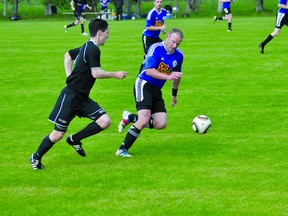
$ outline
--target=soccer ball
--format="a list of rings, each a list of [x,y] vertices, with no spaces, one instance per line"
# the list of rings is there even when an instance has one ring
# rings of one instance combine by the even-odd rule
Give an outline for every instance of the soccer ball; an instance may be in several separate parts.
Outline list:
[[[210,118],[204,115],[199,115],[195,117],[192,122],[192,128],[196,133],[200,134],[204,134],[208,132],[211,126],[211,122]]]

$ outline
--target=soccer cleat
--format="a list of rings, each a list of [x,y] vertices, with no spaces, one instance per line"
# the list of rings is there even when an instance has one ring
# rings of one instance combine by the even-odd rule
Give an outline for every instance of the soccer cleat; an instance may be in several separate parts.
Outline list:
[[[118,149],[116,152],[116,156],[127,157],[132,157],[134,156],[130,155],[126,149]]]
[[[33,157],[34,155],[33,153],[30,158],[30,160],[29,160],[33,170],[42,169],[46,168],[45,167],[41,162],[41,161],[36,159]]]
[[[64,31],[67,32],[68,32],[68,30],[67,25],[64,25]]]
[[[81,142],[77,143],[74,143],[73,138],[72,140],[72,135],[70,135],[66,140],[66,142],[70,145],[75,149],[77,153],[83,157],[87,156],[86,155],[86,154],[83,148],[82,149],[82,144]]]
[[[87,36],[88,34],[85,32],[82,33],[83,36]]]
[[[217,20],[217,16],[214,16],[213,21],[214,25],[215,23],[218,19]]]
[[[229,28],[228,27],[227,32],[232,32],[232,30],[233,29]]]
[[[121,134],[126,126],[130,123],[129,119],[129,115],[132,114],[128,111],[123,111],[122,115],[122,119],[119,124],[118,127],[118,132]]]
[[[259,49],[262,54],[264,54],[264,47],[262,43],[259,43]]]

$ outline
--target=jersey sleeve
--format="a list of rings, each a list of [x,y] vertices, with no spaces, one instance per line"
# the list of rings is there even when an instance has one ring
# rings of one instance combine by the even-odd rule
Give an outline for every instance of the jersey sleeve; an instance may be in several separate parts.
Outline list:
[[[172,70],[175,71],[182,72],[182,66],[184,58],[183,54],[180,52],[178,57],[177,58],[177,64],[175,68]]]
[[[77,47],[79,48],[75,48],[68,51],[69,55],[71,56],[72,60],[75,60],[80,51],[80,48],[82,47]]]

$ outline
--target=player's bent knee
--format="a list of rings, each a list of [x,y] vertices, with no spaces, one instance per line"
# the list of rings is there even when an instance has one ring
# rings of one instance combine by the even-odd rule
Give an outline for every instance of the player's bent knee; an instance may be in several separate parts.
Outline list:
[[[167,122],[162,122],[158,123],[160,122],[156,123],[154,121],[154,127],[155,129],[160,130],[165,129],[167,124],[165,123]]]
[[[275,37],[279,35],[280,33],[280,29],[277,29],[275,30],[271,33],[272,37]]]
[[[49,136],[50,140],[54,143],[55,143],[62,139],[65,133],[66,132],[53,130],[51,134]]]
[[[108,128],[111,124],[111,120],[107,114],[106,114],[102,116],[97,120],[95,122],[103,129],[104,129]]]

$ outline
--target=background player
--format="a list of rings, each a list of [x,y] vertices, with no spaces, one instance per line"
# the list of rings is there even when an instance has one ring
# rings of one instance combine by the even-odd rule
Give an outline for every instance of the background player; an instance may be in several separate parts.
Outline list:
[[[224,17],[220,17],[214,16],[214,23],[218,20],[227,20],[228,24],[228,28],[227,31],[230,32],[232,31],[232,17],[231,6],[231,2],[233,2],[233,0],[220,0],[220,1],[222,4],[222,10],[224,11],[225,15]]]
[[[264,53],[264,48],[266,44],[270,42],[273,38],[280,34],[280,31],[284,25],[288,25],[288,0],[279,0],[278,3],[278,5],[279,9],[276,17],[276,21],[274,31],[270,34],[267,37],[264,41],[259,44],[259,49],[262,54]]]
[[[166,35],[166,26],[164,23],[167,12],[163,7],[162,9],[162,0],[154,0],[154,8],[149,11],[146,18],[146,26],[142,34],[142,40],[144,52],[144,59],[146,58],[147,52],[149,48],[152,44],[157,42],[161,42],[162,40],[160,37],[160,32],[161,32]]]
[[[145,60],[147,53],[148,50],[151,45],[158,42],[162,42],[162,40],[160,37],[160,33],[166,34],[166,25],[164,24],[166,15],[167,15],[167,10],[163,8],[162,7],[162,0],[154,0],[154,8],[149,11],[146,18],[146,26],[143,32],[142,33],[142,41],[144,53],[144,60]],[[142,62],[140,67],[139,74],[142,70],[144,62]]]
[[[101,12],[102,12],[105,13],[103,12],[108,12],[108,5],[110,4],[110,0],[100,0],[101,8]],[[108,19],[108,14],[106,14],[106,19]],[[102,14],[100,16],[100,20],[102,18]]]
[[[64,26],[64,29],[66,33],[68,30],[68,28],[78,25],[80,21],[81,27],[81,32],[84,36],[88,35],[84,30],[85,16],[82,14],[85,10],[85,8],[89,8],[91,10],[92,8],[86,2],[86,0],[72,0],[71,2],[71,6],[72,10],[74,13],[74,17],[76,20],[70,24]]]

